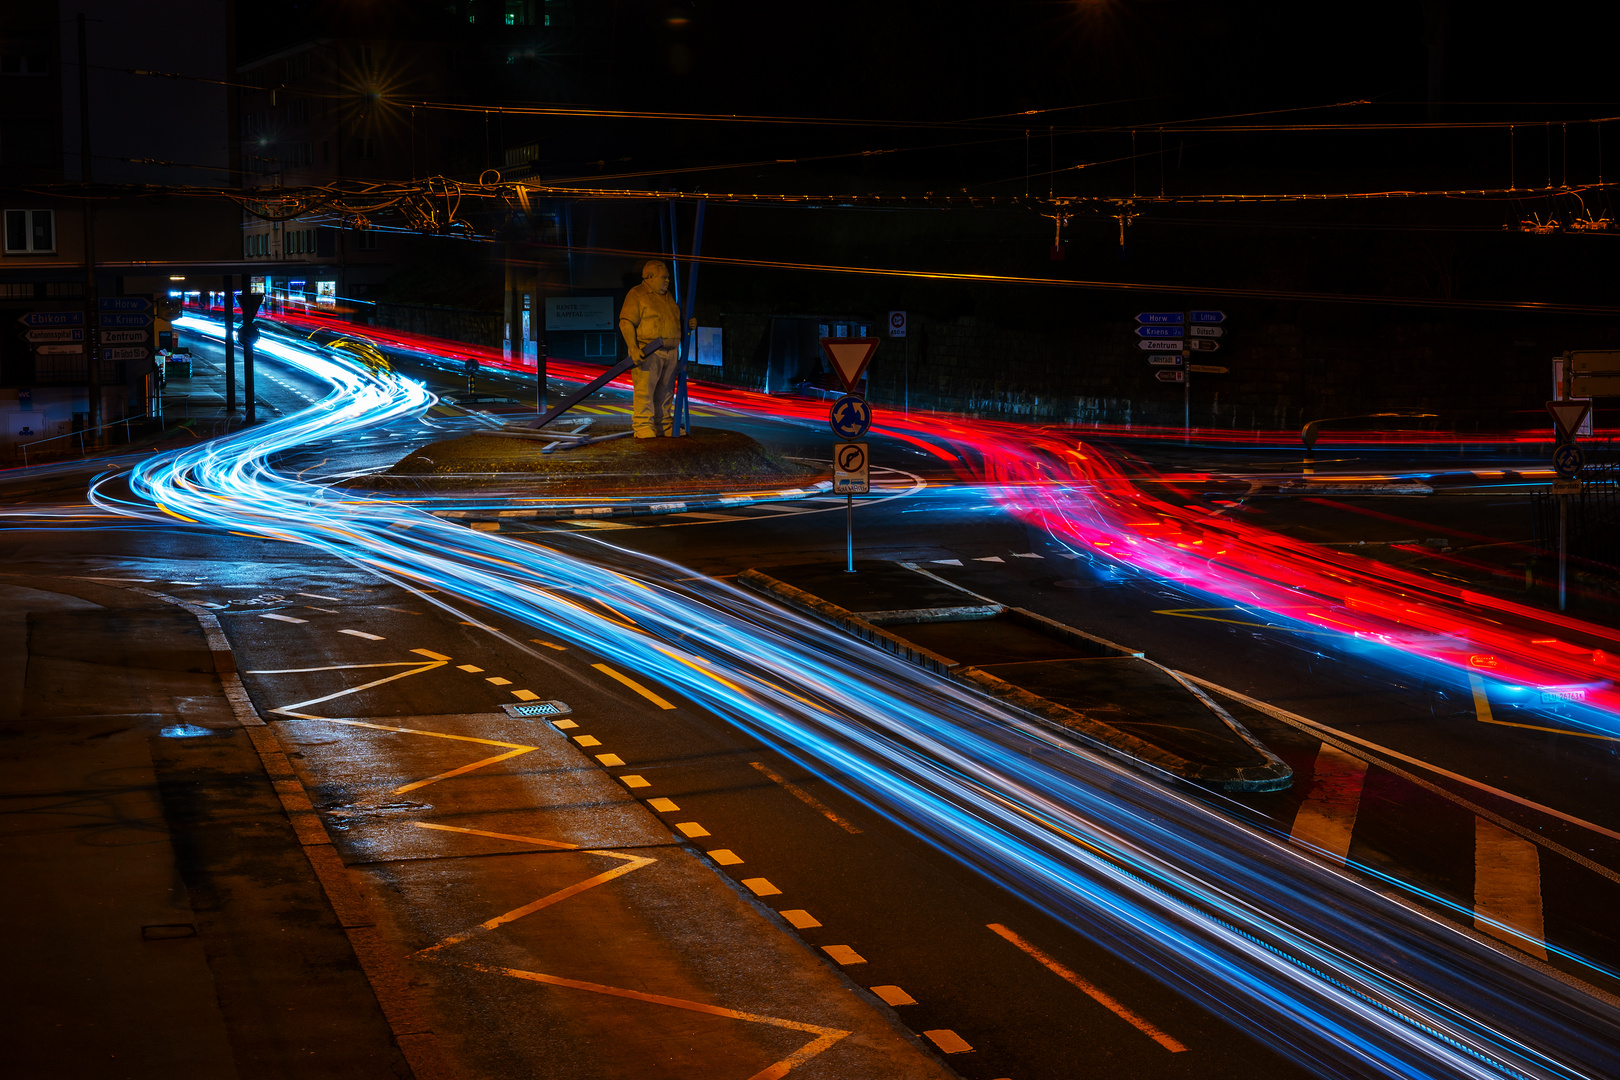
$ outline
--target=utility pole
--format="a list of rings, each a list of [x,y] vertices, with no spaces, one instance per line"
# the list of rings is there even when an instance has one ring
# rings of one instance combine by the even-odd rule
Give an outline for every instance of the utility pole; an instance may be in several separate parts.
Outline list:
[[[85,293],[86,321],[87,405],[87,425],[95,442],[99,444],[102,415],[102,391],[100,361],[100,331],[94,243],[95,227],[94,201],[87,198],[82,203],[82,226],[86,282]],[[88,92],[88,63],[85,13],[76,16],[79,91],[81,179],[87,186],[92,179],[91,138]]]
[[[224,345],[225,365],[225,406],[227,417],[236,410],[235,348],[234,333],[236,294],[233,275],[226,274],[224,278],[225,291],[224,318],[225,341]]]
[[[256,423],[256,406],[253,345],[259,335],[254,319],[264,298],[263,294],[243,291],[241,301],[243,318],[240,334],[243,356],[243,369],[245,424],[250,425]]]

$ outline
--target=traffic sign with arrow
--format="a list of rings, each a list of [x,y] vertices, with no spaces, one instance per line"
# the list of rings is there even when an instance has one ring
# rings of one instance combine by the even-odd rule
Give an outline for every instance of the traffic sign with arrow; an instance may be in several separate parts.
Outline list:
[[[1188,321],[1195,324],[1219,324],[1224,322],[1226,317],[1224,312],[1206,310],[1189,312]]]
[[[830,410],[829,421],[832,432],[845,441],[857,439],[868,431],[872,420],[872,410],[866,399],[854,394],[846,394],[835,401]]]
[[[149,314],[113,313],[101,313],[99,317],[99,325],[103,327],[146,327],[152,325],[153,317]]]
[[[1155,372],[1156,379],[1163,382],[1184,382],[1186,378],[1186,373],[1180,370],[1161,370]]]
[[[1173,325],[1181,325],[1184,320],[1183,312],[1143,312],[1136,315],[1136,322],[1144,324]]]
[[[33,311],[20,316],[19,321],[28,327],[82,327],[86,323],[83,311]]]
[[[1229,368],[1224,366],[1211,365],[1189,364],[1188,370],[1199,373],[1214,374],[1224,374],[1229,373]]]
[[[141,329],[105,329],[100,336],[103,344],[141,344],[149,342],[151,336],[150,331]]]
[[[1137,341],[1137,346],[1140,350],[1149,351],[1171,351],[1180,352],[1184,346],[1181,338],[1170,340],[1160,340],[1150,339]]]
[[[1220,342],[1207,338],[1195,338],[1186,340],[1186,348],[1191,351],[1206,352],[1218,351],[1220,347]]]
[[[1548,401],[1545,406],[1554,419],[1562,439],[1573,440],[1591,408],[1590,401],[1568,400]]]
[[[1565,443],[1555,449],[1552,460],[1555,470],[1560,477],[1568,479],[1577,475],[1584,466],[1584,453],[1579,445],[1574,443]]]
[[[37,328],[28,330],[23,336],[30,343],[84,341],[84,330],[80,328]]]
[[[1183,364],[1183,357],[1177,355],[1159,356],[1157,355],[1148,357],[1148,361],[1151,366],[1179,366]]]
[[[1182,338],[1185,328],[1178,326],[1139,325],[1134,332],[1140,337],[1151,338]]]
[[[151,308],[151,301],[143,297],[98,297],[97,307],[99,312],[148,312]]]
[[[1224,336],[1224,328],[1217,326],[1194,325],[1188,328],[1189,335],[1194,337],[1213,338],[1218,338]]]
[[[878,346],[879,338],[821,338],[820,344],[848,391],[854,390]]]

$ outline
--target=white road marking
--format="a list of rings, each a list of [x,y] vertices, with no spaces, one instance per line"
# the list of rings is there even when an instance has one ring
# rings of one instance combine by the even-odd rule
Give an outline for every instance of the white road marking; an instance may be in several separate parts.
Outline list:
[[[961,560],[953,559],[939,559],[930,561],[935,564],[960,567],[964,565]]]
[[[307,623],[309,620],[273,613],[262,613],[260,617],[266,619],[298,624]]]
[[[1317,756],[1312,786],[1305,801],[1298,810],[1291,832],[1292,839],[1297,843],[1312,847],[1340,862],[1347,860],[1368,762],[1323,743]]]
[[[341,629],[339,633],[373,641],[381,641],[386,639],[384,637],[352,629]]]
[[[1042,559],[1045,557],[1037,553],[1014,553],[1013,557],[1029,559]]]
[[[342,598],[336,598],[319,594],[313,594],[305,592],[298,592],[296,595],[333,602],[343,602]]]
[[[1542,960],[1547,960],[1538,851],[1537,846],[1476,816],[1474,905],[1475,927]]]
[[[1001,558],[996,556],[992,556],[988,557],[979,557],[974,559],[973,561],[980,561],[996,563],[1002,563],[1005,561]]]

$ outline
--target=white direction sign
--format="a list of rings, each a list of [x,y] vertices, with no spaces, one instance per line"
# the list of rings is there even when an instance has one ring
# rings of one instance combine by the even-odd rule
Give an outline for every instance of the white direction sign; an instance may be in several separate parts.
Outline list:
[[[43,344],[34,346],[34,352],[44,355],[61,354],[75,354],[83,352],[84,346],[82,342]]]
[[[103,360],[138,360],[147,358],[149,351],[146,347],[115,347],[111,348],[102,348],[101,355]]]
[[[1150,366],[1180,366],[1183,362],[1183,358],[1179,355],[1172,356],[1152,356],[1148,358]]]
[[[24,335],[26,340],[31,343],[46,342],[57,342],[84,341],[84,329],[76,328],[37,328],[28,330]]]
[[[1188,330],[1190,336],[1196,337],[1217,338],[1224,336],[1224,328],[1216,326],[1192,325]]]
[[[849,442],[834,444],[834,469],[833,494],[865,494],[869,493],[870,461],[867,442]]]
[[[136,329],[111,329],[101,331],[101,341],[105,344],[144,344],[150,342],[151,336],[149,331]]]
[[[1566,439],[1573,439],[1591,408],[1590,401],[1561,400],[1547,402],[1546,407],[1553,417],[1561,435]]]
[[[879,343],[878,338],[821,338],[820,343],[847,390],[853,393]]]
[[[1178,353],[1185,347],[1182,339],[1148,339],[1137,341],[1137,348],[1146,351],[1174,351]]]

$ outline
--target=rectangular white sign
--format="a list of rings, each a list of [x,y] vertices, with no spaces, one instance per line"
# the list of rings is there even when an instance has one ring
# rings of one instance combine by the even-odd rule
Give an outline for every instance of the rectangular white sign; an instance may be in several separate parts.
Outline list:
[[[719,366],[723,365],[722,329],[714,327],[699,327],[696,331],[696,363],[700,365]]]
[[[150,331],[135,329],[133,330],[103,330],[101,334],[101,341],[105,344],[144,344],[150,341],[151,336]]]
[[[597,297],[546,297],[545,326],[547,330],[609,331],[614,329],[616,324],[615,299],[609,296]]]

